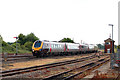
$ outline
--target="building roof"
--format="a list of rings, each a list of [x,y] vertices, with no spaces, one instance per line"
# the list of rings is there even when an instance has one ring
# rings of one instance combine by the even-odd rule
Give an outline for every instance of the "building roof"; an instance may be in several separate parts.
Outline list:
[[[110,38],[107,39],[103,41],[105,42],[109,42],[113,40]],[[113,41],[115,42],[114,39]]]

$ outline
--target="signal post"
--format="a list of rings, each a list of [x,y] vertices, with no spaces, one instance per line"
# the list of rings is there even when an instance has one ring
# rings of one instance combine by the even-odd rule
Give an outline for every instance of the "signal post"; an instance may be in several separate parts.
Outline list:
[[[18,37],[14,37],[12,38],[16,38],[16,51],[15,55],[17,55],[18,51],[17,46],[17,41]]]

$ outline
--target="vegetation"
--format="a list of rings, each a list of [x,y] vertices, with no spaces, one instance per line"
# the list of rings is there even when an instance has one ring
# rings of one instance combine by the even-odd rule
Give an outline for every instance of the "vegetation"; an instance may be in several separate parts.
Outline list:
[[[32,49],[31,50],[33,42],[39,39],[39,38],[34,35],[34,33],[31,33],[27,35],[26,36],[21,33],[21,34],[18,35],[17,45],[18,51],[18,53],[31,53]],[[16,42],[11,43],[9,42],[7,43],[4,41],[3,40],[0,34],[1,39],[0,40],[2,44],[2,52],[12,53],[16,53]]]
[[[32,45],[34,41],[38,40],[40,39],[33,34],[35,33],[31,33],[27,35],[25,35],[21,33],[21,34],[18,35],[17,43],[18,53],[31,53],[32,49]],[[7,42],[3,41],[3,39],[1,35],[0,36],[0,51],[3,51],[1,52],[0,53],[4,52],[11,53],[16,53],[16,42],[10,43],[12,42]],[[60,42],[65,42],[74,43],[74,41],[70,38],[64,38],[59,41]],[[100,50],[104,50],[104,45],[100,44],[97,44],[97,45]],[[115,44],[115,53],[117,51],[117,47]]]
[[[74,43],[73,39],[72,41],[71,38],[63,38],[63,39],[58,42],[65,42]]]
[[[2,52],[2,36],[0,34],[0,55]]]
[[[104,45],[100,44],[97,44],[98,48],[100,49],[104,49]]]
[[[104,52],[104,50],[105,46],[101,44],[97,44],[98,48],[100,51]],[[114,52],[117,53],[117,47],[119,46],[115,45],[114,46]]]
[[[4,54],[4,52],[11,53],[16,53],[16,43],[17,45],[18,53],[31,53],[32,49],[32,45],[34,41],[38,40],[39,38],[34,35],[34,33],[31,33],[27,35],[25,35],[21,33],[18,35],[17,44],[16,42],[10,43],[12,42],[7,42],[3,41],[2,37],[1,36],[0,34],[0,40],[2,44],[1,47],[2,45],[2,50],[1,50]],[[74,43],[74,41],[69,38],[64,38],[58,42],[67,42]]]

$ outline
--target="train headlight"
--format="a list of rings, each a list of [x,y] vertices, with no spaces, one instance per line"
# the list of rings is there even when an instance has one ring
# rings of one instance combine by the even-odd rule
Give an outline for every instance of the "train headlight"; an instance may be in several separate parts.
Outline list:
[[[34,52],[34,49],[31,50]]]

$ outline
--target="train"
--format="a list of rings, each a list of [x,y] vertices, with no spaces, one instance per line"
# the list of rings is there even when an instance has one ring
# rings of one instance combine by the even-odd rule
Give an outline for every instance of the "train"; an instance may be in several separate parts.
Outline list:
[[[32,46],[32,52],[33,56],[37,56],[35,57],[42,56],[57,55],[69,55],[76,54],[85,53],[83,54],[88,53],[93,53],[98,51],[98,49],[96,45],[90,44],[89,45],[87,44],[73,43],[64,42],[50,41],[42,40],[44,41],[38,40],[34,42]]]

